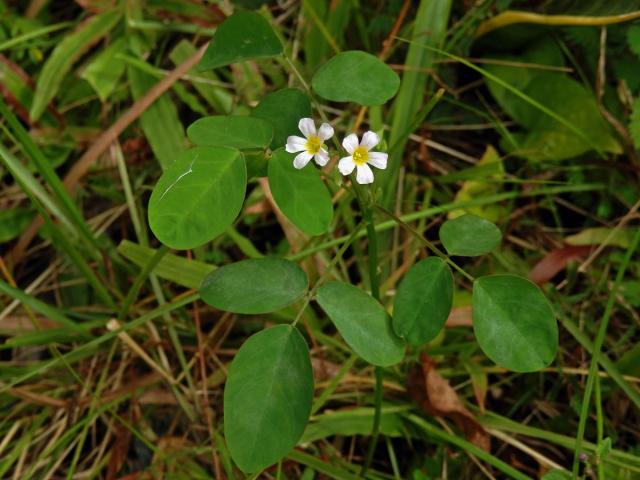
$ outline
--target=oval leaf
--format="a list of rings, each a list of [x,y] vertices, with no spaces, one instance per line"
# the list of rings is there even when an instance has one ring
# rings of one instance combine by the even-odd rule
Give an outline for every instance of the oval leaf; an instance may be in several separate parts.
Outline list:
[[[376,57],[368,53],[360,51],[347,51],[333,57],[316,72],[312,80],[313,89],[322,97],[328,100],[340,102],[354,102],[363,105],[381,105],[391,98],[397,93],[400,83],[398,75],[387,65]]]
[[[513,275],[493,275],[480,278],[474,282],[472,303],[474,331],[480,347],[490,359],[500,366],[519,372],[529,372],[538,370],[549,365],[555,357],[558,341],[558,331],[554,313],[548,301],[538,287],[527,279]]]
[[[298,126],[300,119],[311,117],[312,112],[309,97],[299,90],[294,88],[285,88],[269,94],[265,96],[251,113],[252,117],[260,118],[266,120],[273,126],[274,132],[271,147],[273,149],[285,146],[288,135],[301,135]]]
[[[188,138],[195,144],[201,146],[223,146],[241,149],[255,149],[268,147],[272,141],[273,133],[273,128],[270,123],[260,119],[246,116],[213,116],[202,118],[191,124],[187,130]]]
[[[317,301],[335,325],[347,344],[359,355],[368,362],[377,366],[390,366],[398,363],[403,359],[405,348],[404,343],[393,331],[390,317],[380,303],[363,291],[349,284],[338,282],[331,282],[319,287],[317,294]]]
[[[219,25],[199,65],[199,70],[211,69],[246,60],[276,56],[283,53],[282,44],[268,21],[258,13],[245,11],[241,11],[232,15]]]
[[[282,211],[300,230],[309,235],[318,235],[327,232],[333,217],[333,208],[330,194],[320,177],[319,172],[311,162],[302,169],[298,170],[293,165],[294,155],[287,152],[282,148],[275,151],[268,163],[268,171],[269,183],[275,202]]]
[[[226,441],[232,458],[244,473],[257,472],[275,463],[292,449],[302,436],[310,415],[314,389],[312,369],[306,342],[297,329],[288,325],[278,325],[251,336],[238,351],[229,370],[224,392],[224,429]]]
[[[443,260],[437,257],[430,257],[415,264],[407,273],[398,288],[394,304],[393,321],[393,326],[397,335],[403,338],[411,345],[419,346],[435,338],[444,326],[452,307],[453,295],[453,276],[449,267]]]
[[[197,247],[211,240],[225,231],[237,216],[243,204],[247,181],[245,164],[238,150],[220,147],[197,147],[184,152],[161,176],[152,193],[149,204],[149,224],[152,231],[160,241],[171,248],[180,249],[188,249]]]
[[[200,288],[200,295],[206,303],[221,310],[235,313],[250,314],[269,313],[288,306],[300,298],[308,288],[308,280],[306,274],[299,266],[292,262],[284,259],[272,257],[249,259],[227,265],[213,271],[205,277]]]
[[[496,248],[500,243],[502,238],[502,234],[496,225],[485,219],[471,214],[467,214],[456,218],[448,220],[441,226],[439,233],[440,240],[449,254],[463,256],[478,256],[489,252]]]

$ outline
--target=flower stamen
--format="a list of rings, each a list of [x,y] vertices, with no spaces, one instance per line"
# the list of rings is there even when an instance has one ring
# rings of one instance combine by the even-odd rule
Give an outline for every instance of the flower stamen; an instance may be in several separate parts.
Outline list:
[[[363,165],[367,163],[368,159],[368,152],[365,147],[358,146],[354,151],[352,155],[353,161],[356,165]]]
[[[318,153],[321,149],[323,144],[323,140],[317,136],[313,135],[309,136],[305,145],[306,151],[310,154],[314,154]]]

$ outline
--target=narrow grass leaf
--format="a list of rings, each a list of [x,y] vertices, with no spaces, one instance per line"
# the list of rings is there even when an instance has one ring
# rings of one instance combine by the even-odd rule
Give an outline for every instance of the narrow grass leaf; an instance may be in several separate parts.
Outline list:
[[[231,112],[234,101],[234,97],[227,89],[220,85],[220,80],[214,72],[199,72],[196,67],[189,72],[189,77],[184,79],[191,81],[194,88],[207,102],[212,107],[216,113],[223,114],[227,114]],[[188,40],[182,39],[173,49],[170,53],[169,56],[175,66],[178,66],[193,56],[197,50]]]
[[[25,192],[40,201],[45,208],[55,216],[68,231],[74,231],[73,224],[66,213],[41,184],[22,162],[19,161],[10,151],[0,144],[0,161],[2,161],[12,175],[21,186]]]
[[[0,97],[0,113],[4,118],[20,146],[27,155],[45,182],[59,201],[61,212],[68,216],[71,224],[75,229],[80,237],[86,240],[86,244],[90,246],[92,255],[96,259],[102,257],[98,250],[99,243],[71,196],[64,186],[49,158],[45,156],[35,143],[29,133]],[[26,181],[27,170],[20,165],[14,166],[14,171],[21,172],[24,177],[22,181],[26,184],[37,184],[30,179]],[[18,163],[10,155],[5,161],[14,164]]]
[[[290,460],[297,462],[325,475],[330,478],[338,480],[362,480],[361,476],[350,472],[343,467],[337,466],[319,459],[318,456],[306,453],[297,449],[291,452],[287,457]],[[373,478],[371,475],[367,478]]]
[[[401,85],[392,106],[391,128],[389,134],[389,144],[396,148],[390,156],[388,169],[378,173],[377,180],[383,192],[382,206],[390,207],[395,199],[398,173],[401,165],[408,136],[405,135],[424,103],[429,69],[433,68],[437,55],[423,46],[441,46],[449,29],[450,14],[452,7],[452,0],[443,0],[437,1],[421,0],[416,12],[411,33],[412,42],[409,46],[404,63],[405,69],[402,74]]]
[[[303,296],[308,287],[308,280],[304,271],[296,264],[288,260],[272,257],[249,259],[227,265],[217,269],[206,276],[200,287],[201,298],[208,304],[218,309],[235,313],[252,314],[269,313],[288,306]]]
[[[186,148],[186,140],[183,127],[178,115],[177,109],[169,95],[165,93],[140,115],[140,123],[152,150],[163,170],[167,169]],[[158,82],[155,77],[129,64],[128,71],[128,76],[133,96],[136,101]]]
[[[70,70],[74,63],[94,44],[111,31],[121,17],[121,12],[117,9],[112,9],[92,17],[80,25],[74,33],[66,36],[56,47],[48,58],[38,78],[34,100],[30,112],[30,116],[33,121],[37,121],[45,110],[50,101],[55,97],[65,76]]]
[[[238,351],[230,368],[224,392],[224,425],[225,437],[232,457],[243,472],[250,473],[257,472],[275,463],[292,450],[302,436],[310,414],[314,390],[313,375],[308,348],[304,339],[297,329],[288,325],[279,325],[259,332],[248,339]]]
[[[124,73],[126,68],[126,63],[117,55],[126,52],[127,48],[127,43],[124,37],[121,37],[112,42],[109,46],[94,57],[80,75],[80,77],[86,80],[96,92],[101,101],[105,102],[113,92]]]
[[[308,443],[315,442],[322,439],[336,435],[348,436],[361,435],[368,435],[371,433],[374,420],[374,408],[349,408],[342,411],[331,411],[317,416],[312,423],[308,424],[300,443]],[[402,436],[402,420],[397,411],[393,411],[392,408],[382,408],[379,429],[381,434],[392,437],[397,437]]]
[[[205,276],[217,267],[197,260],[181,257],[168,252],[160,261],[152,272],[159,277],[188,288],[198,288],[201,284]],[[140,245],[124,239],[117,247],[118,253],[139,267],[143,269],[158,250]]]
[[[56,308],[49,305],[28,294],[21,290],[10,285],[2,280],[0,280],[0,293],[1,293],[17,300],[53,321],[68,328],[72,331],[79,334],[84,338],[91,338],[91,334],[75,322],[70,319]]]
[[[636,148],[640,150],[640,97],[635,99],[632,108],[632,112],[630,116],[629,125],[629,131],[632,139]]]
[[[571,480],[571,476],[570,472],[561,470],[552,470],[544,474],[541,478],[541,480]]]

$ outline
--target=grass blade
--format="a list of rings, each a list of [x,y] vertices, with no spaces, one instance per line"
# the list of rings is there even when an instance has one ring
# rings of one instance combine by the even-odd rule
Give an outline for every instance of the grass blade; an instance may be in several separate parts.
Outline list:
[[[70,71],[72,66],[80,57],[85,52],[94,44],[111,31],[121,17],[120,10],[108,10],[103,13],[94,16],[82,23],[74,33],[67,36],[57,46],[47,60],[38,79],[34,101],[30,111],[30,116],[33,121],[38,120],[51,100],[55,97],[66,74]]]

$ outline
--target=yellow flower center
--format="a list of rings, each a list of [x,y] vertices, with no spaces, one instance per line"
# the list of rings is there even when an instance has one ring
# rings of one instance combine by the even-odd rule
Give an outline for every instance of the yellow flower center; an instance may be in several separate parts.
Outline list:
[[[364,147],[358,146],[354,151],[352,155],[353,160],[356,165],[362,165],[366,163],[367,163],[368,157],[368,152]]]
[[[315,154],[319,152],[323,146],[323,142],[321,138],[317,136],[309,136],[306,143],[305,148],[307,152],[311,154]]]

